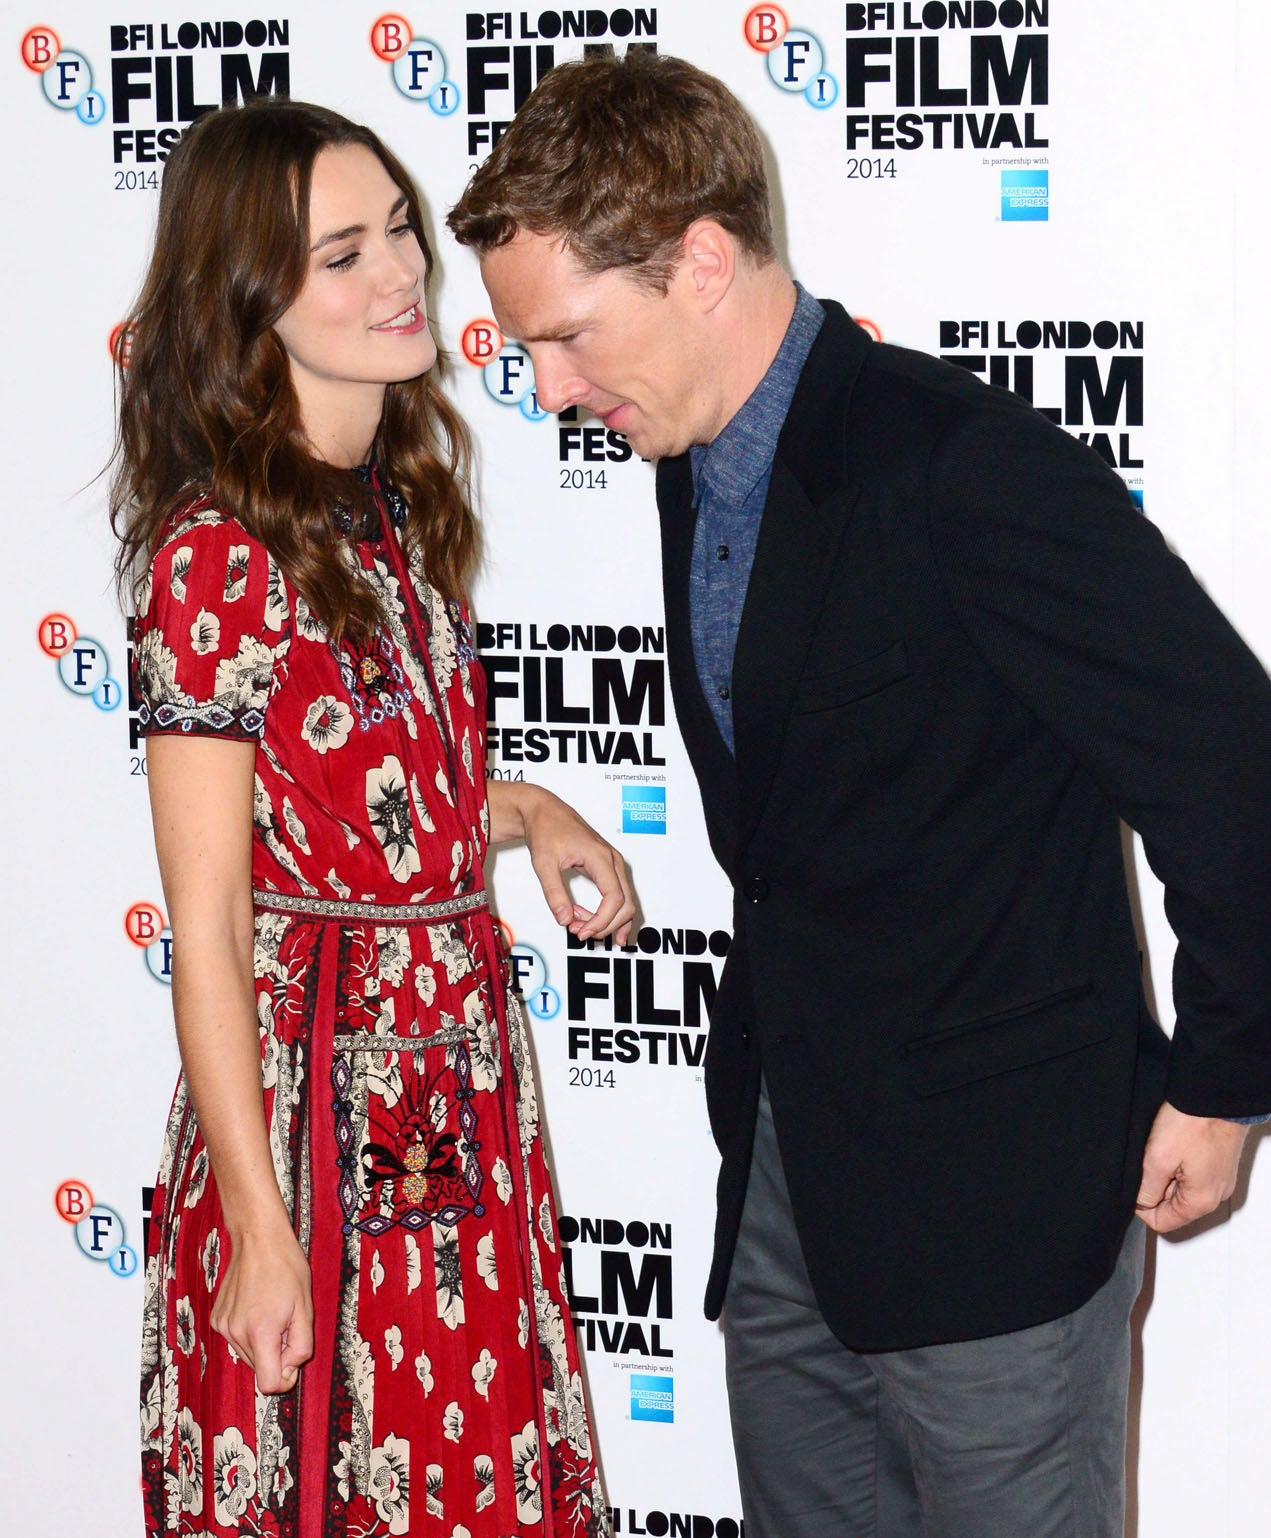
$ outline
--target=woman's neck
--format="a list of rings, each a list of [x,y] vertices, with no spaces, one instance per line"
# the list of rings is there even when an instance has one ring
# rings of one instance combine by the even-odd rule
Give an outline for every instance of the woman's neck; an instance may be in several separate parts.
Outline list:
[[[367,462],[379,428],[383,411],[385,387],[381,385],[350,386],[342,381],[337,389],[311,388],[302,392],[300,402],[302,420],[308,445],[315,457],[336,468],[348,468]]]

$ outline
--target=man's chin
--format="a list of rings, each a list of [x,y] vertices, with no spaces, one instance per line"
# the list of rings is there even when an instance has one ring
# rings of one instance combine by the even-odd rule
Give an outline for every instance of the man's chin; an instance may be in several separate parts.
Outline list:
[[[668,435],[638,430],[624,434],[635,454],[644,461],[655,461],[665,457],[673,457],[686,452],[689,446],[687,441],[682,443],[673,439]]]

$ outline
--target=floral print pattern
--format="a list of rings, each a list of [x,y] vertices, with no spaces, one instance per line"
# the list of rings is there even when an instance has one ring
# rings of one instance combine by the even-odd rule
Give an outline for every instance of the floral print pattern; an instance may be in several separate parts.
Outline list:
[[[390,754],[378,767],[366,772],[366,808],[371,827],[381,845],[390,873],[397,882],[406,882],[421,868],[406,780],[399,760]]]
[[[302,733],[311,747],[320,754],[343,747],[347,741],[353,725],[353,713],[344,702],[331,695],[322,695],[312,703],[307,712],[302,727]]]
[[[147,1538],[391,1538],[410,1533],[439,1538],[608,1538],[609,1524],[592,1454],[574,1333],[569,1319],[524,1028],[487,908],[446,913],[445,903],[480,889],[488,825],[483,774],[485,695],[465,612],[445,604],[407,564],[390,524],[342,547],[380,597],[385,627],[363,645],[336,647],[261,545],[233,520],[197,503],[177,517],[144,585],[136,632],[135,679],[144,729],[255,742],[252,885],[263,894],[387,906],[439,903],[442,916],[400,921],[257,907],[254,964],[264,1106],[276,1179],[312,1267],[316,1349],[294,1393],[266,1398],[209,1321],[232,1251],[213,1174],[182,1079],[168,1121],[147,1252],[141,1402]]]

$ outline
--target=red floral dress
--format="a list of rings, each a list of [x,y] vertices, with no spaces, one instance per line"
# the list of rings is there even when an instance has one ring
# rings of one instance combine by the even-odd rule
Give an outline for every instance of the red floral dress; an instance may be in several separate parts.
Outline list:
[[[294,1393],[266,1397],[208,1320],[230,1245],[212,1172],[182,1078],[168,1124],[147,1255],[142,1380],[143,1483],[148,1534],[369,1538],[403,1534],[497,1538],[523,1533],[594,1538],[610,1530],[593,1457],[523,1020],[506,982],[481,875],[487,840],[484,683],[464,613],[410,571],[383,503],[376,537],[345,542],[380,598],[385,623],[370,645],[335,645],[263,547],[230,517],[198,504],[176,519],[154,561],[136,626],[136,678],[145,730],[256,741],[252,877],[256,913],[254,966],[265,1109],[277,1181],[311,1268],[317,1346]]]

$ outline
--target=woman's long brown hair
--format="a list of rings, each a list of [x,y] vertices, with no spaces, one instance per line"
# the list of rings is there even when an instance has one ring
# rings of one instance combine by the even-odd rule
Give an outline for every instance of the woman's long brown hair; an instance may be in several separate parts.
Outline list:
[[[192,127],[166,163],[152,257],[136,306],[122,328],[116,350],[120,419],[110,500],[112,526],[121,543],[115,566],[122,594],[135,589],[173,511],[199,494],[235,518],[267,547],[287,577],[334,636],[368,636],[380,618],[375,596],[340,556],[331,515],[338,499],[359,511],[368,492],[354,473],[323,464],[308,450],[287,355],[273,328],[306,281],[309,264],[308,214],[312,167],[322,148],[355,144],[371,149],[402,193],[431,272],[418,193],[408,172],[371,131],[319,106],[272,98],[210,113]],[[448,598],[462,597],[477,554],[477,529],[467,496],[470,445],[464,426],[433,380],[433,373],[388,386],[373,456],[408,504],[403,539],[435,588]]]

